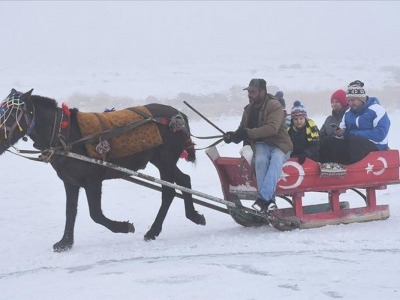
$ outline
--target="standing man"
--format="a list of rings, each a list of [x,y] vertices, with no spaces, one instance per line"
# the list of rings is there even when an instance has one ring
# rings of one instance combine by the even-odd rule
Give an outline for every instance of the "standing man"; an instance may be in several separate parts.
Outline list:
[[[274,197],[276,186],[282,172],[283,164],[288,160],[293,149],[293,145],[287,131],[284,114],[282,107],[278,100],[267,92],[265,79],[252,79],[248,87],[243,90],[248,90],[248,95],[250,104],[245,107],[240,125],[236,131],[227,132],[224,136],[224,141],[227,143],[233,142],[237,144],[244,140],[249,140],[255,154],[255,171],[257,180],[258,192],[258,197],[252,207],[263,214],[277,210]]]

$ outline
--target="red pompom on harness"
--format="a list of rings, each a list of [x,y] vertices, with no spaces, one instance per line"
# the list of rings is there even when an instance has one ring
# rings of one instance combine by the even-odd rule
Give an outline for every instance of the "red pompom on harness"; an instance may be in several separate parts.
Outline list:
[[[70,117],[70,113],[69,108],[66,103],[62,103],[62,108],[65,115],[65,116],[69,118]]]
[[[62,106],[61,106],[63,113],[65,117],[65,119],[63,116],[60,122],[60,125],[62,129],[66,129],[69,125],[69,119],[71,112],[70,114],[69,108],[66,103],[62,103]]]

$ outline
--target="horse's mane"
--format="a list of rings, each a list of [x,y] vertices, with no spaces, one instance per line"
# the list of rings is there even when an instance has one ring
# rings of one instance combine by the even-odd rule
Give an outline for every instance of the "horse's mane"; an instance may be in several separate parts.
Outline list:
[[[55,100],[51,98],[41,96],[37,95],[33,95],[32,94],[31,99],[35,104],[42,105],[49,108],[56,109],[58,108],[58,102]],[[72,108],[71,110],[70,108],[71,115],[76,116],[79,110],[76,108]]]
[[[49,98],[41,96],[36,95],[32,95],[30,98],[32,101],[33,102],[37,104],[46,106],[47,107],[56,109],[58,106],[58,104],[56,100]]]

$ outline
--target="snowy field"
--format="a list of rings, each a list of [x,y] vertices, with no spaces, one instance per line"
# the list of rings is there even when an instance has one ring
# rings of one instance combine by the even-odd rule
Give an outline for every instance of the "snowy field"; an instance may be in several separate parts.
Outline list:
[[[50,165],[34,162],[6,153],[1,158],[0,245],[0,299],[125,299],[263,299],[267,297],[283,299],[399,299],[400,287],[398,278],[400,267],[400,205],[398,198],[400,184],[378,192],[378,204],[390,204],[391,216],[388,220],[356,224],[332,226],[315,229],[280,232],[271,227],[245,228],[235,223],[228,215],[197,205],[196,209],[205,214],[208,224],[204,227],[198,226],[185,219],[182,199],[175,199],[163,226],[163,231],[156,241],[144,242],[143,238],[153,221],[160,203],[160,196],[157,192],[120,180],[105,181],[103,192],[103,212],[112,219],[133,221],[136,227],[135,234],[115,234],[90,220],[85,195],[81,193],[76,228],[75,245],[71,251],[62,254],[52,252],[52,245],[62,237],[65,218],[65,204],[63,186]],[[204,151],[198,151],[197,166],[181,161],[179,166],[192,177],[193,189],[222,198],[222,194],[216,171]],[[390,114],[393,123],[390,141],[391,147],[400,149],[400,141],[395,134],[400,128],[400,111]],[[217,134],[214,128],[204,122],[192,122],[192,133],[200,135]],[[221,144],[218,148],[223,156],[238,156],[239,146]],[[215,121],[223,130],[236,129],[238,118]],[[311,193],[305,199],[305,204],[325,202],[325,195]],[[342,199],[350,201],[351,206],[361,206],[363,201],[351,191]],[[149,166],[144,173],[157,176],[156,168]],[[27,143],[19,142],[21,148],[30,147]],[[316,117],[317,124],[321,124],[323,118]],[[199,146],[210,142],[198,140]]]
[[[196,205],[208,222],[205,227],[195,225],[184,217],[183,201],[177,198],[172,204],[161,234],[156,241],[144,242],[143,237],[152,223],[160,205],[160,193],[120,180],[106,181],[103,190],[103,212],[111,219],[135,222],[135,234],[115,234],[90,220],[85,194],[81,191],[73,249],[65,253],[54,253],[51,246],[62,237],[65,219],[65,199],[63,185],[50,165],[31,161],[6,153],[0,157],[0,300],[72,300],[147,299],[306,300],[342,299],[353,300],[400,300],[400,184],[378,192],[378,204],[390,204],[391,217],[383,221],[280,232],[270,227],[244,228],[234,222],[228,215]],[[42,1],[0,1],[0,38],[0,99],[6,97],[12,87],[25,92],[34,87],[34,94],[55,98],[60,103],[73,93],[95,94],[100,93],[144,99],[150,95],[173,98],[180,93],[203,94],[228,92],[233,85],[245,86],[251,78],[260,77],[285,91],[345,88],[350,81],[360,79],[373,89],[399,85],[400,51],[400,18],[400,2],[392,1],[280,1],[147,1]],[[196,166],[180,161],[181,170],[191,175],[193,189],[222,198],[222,193],[217,173],[204,151],[198,151]],[[390,111],[391,127],[389,143],[391,148],[400,149],[400,111]],[[199,136],[219,133],[204,121],[191,123],[192,133]],[[223,130],[234,130],[240,121],[238,116],[214,121]],[[221,144],[217,147],[222,156],[238,156],[239,146]],[[342,197],[354,207],[364,203],[356,194],[349,192]],[[326,195],[310,193],[305,199],[305,204],[320,203]],[[144,173],[159,177],[154,167],[149,166]],[[321,126],[324,116],[311,116]],[[16,145],[21,148],[31,148],[31,142]],[[211,141],[196,140],[200,148]]]

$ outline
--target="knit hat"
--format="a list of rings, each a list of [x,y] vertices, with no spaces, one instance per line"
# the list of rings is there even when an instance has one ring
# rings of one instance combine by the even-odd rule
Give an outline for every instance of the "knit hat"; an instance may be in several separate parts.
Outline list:
[[[347,98],[356,98],[364,102],[365,102],[367,97],[364,87],[364,83],[359,80],[357,80],[352,82],[348,85],[347,94]]]
[[[284,93],[282,91],[278,91],[275,96],[275,97],[279,98],[283,98],[284,97]]]
[[[302,105],[300,101],[296,100],[293,105],[293,106],[291,110],[291,119],[293,119],[296,117],[301,116],[307,119],[307,113],[306,108]]]
[[[346,92],[344,90],[340,89],[333,93],[331,97],[331,101],[334,100],[336,100],[340,102],[343,108],[347,107],[348,106],[348,102],[346,96]]]
[[[281,105],[283,110],[286,110],[286,102],[284,98],[283,99],[284,93],[282,91],[278,91],[275,95],[275,96],[279,101]]]

